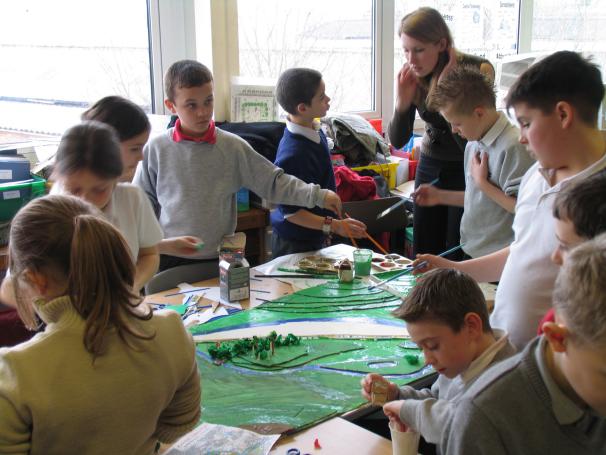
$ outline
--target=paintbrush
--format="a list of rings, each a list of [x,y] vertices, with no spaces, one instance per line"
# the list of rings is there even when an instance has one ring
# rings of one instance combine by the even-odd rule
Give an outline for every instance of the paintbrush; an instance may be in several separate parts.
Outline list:
[[[412,198],[403,198],[402,200],[394,204],[382,212],[377,216],[377,220],[387,215],[402,205],[406,202],[412,200]],[[434,185],[439,182],[439,178],[435,179],[428,184],[430,185]]]
[[[404,270],[400,272],[385,280],[370,286],[367,288],[370,290],[385,284],[398,278],[402,276],[424,268],[428,265],[428,261],[422,261],[415,266]],[[436,256],[442,257],[446,256],[462,248],[465,244],[461,244],[441,253]]]

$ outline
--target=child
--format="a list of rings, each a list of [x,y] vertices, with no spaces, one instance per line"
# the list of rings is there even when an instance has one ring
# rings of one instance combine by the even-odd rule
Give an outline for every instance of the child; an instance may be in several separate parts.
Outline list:
[[[200,260],[217,261],[217,251],[223,236],[234,233],[236,225],[236,192],[243,186],[274,202],[305,206],[309,208],[318,206],[340,213],[340,200],[334,192],[322,189],[317,184],[306,184],[298,179],[288,175],[257,153],[241,138],[216,128],[213,119],[213,80],[211,72],[201,63],[190,60],[183,60],[172,64],[165,75],[166,108],[179,117],[175,125],[164,134],[152,139],[146,146],[143,160],[136,173],[134,180],[148,194],[166,236],[176,236],[187,232],[204,239],[205,244],[196,257]],[[164,256],[160,270],[192,262],[180,257]]]
[[[0,453],[80,454],[84,453],[151,454],[158,441],[171,442],[194,427],[199,420],[201,391],[193,341],[176,313],[170,311],[151,313],[140,306],[140,298],[132,292],[135,273],[126,241],[113,226],[98,216],[98,211],[88,203],[69,196],[47,196],[31,202],[16,215],[11,226],[9,256],[11,275],[21,317],[30,328],[37,327],[36,316],[46,323],[46,329],[30,340],[15,347],[0,349]]]
[[[549,56],[534,65],[521,75],[508,94],[507,105],[514,108],[521,131],[520,143],[529,145],[530,152],[539,160],[523,177],[518,196],[513,226],[514,240],[510,246],[486,256],[458,263],[429,255],[419,255],[417,261],[428,261],[431,267],[453,267],[468,273],[479,282],[500,281],[495,298],[495,306],[490,325],[507,330],[513,344],[520,350],[535,335],[538,322],[551,305],[551,295],[558,268],[549,258],[556,245],[552,207],[555,196],[568,184],[582,180],[606,167],[606,141],[596,126],[597,116],[604,93],[600,69],[575,52],[561,51]]]
[[[315,183],[324,188],[336,191],[335,179],[326,138],[318,124],[314,125],[314,119],[324,117],[328,111],[330,99],[325,92],[325,84],[320,73],[312,69],[302,68],[290,68],[280,75],[276,89],[276,96],[279,103],[288,114],[284,134],[278,148],[275,164],[289,174],[295,176],[308,183]],[[323,247],[325,240],[332,232],[342,237],[360,238],[365,236],[365,225],[357,220],[349,219],[340,220],[334,219],[335,213],[326,209],[314,208],[310,210],[281,204],[271,215],[272,233],[272,253],[274,257],[295,253],[317,250]]]
[[[135,291],[140,290],[157,271],[159,261],[158,244],[162,239],[162,232],[148,200],[139,188],[127,183],[118,183],[123,171],[118,138],[112,128],[99,122],[89,121],[75,126],[66,131],[61,140],[55,159],[53,177],[56,181],[50,194],[69,194],[79,197],[96,206],[121,233],[127,242],[133,262],[136,264]]]
[[[452,269],[439,269],[427,273],[418,280],[417,284],[398,309],[394,311],[394,315],[404,320],[410,337],[423,351],[426,363],[431,365],[441,375],[430,389],[417,390],[409,386],[400,387],[388,381],[388,403],[384,405],[384,413],[392,420],[400,421],[422,435],[430,443],[440,443],[441,431],[452,413],[459,398],[477,379],[487,367],[514,354],[514,349],[508,341],[507,335],[490,327],[485,299],[476,282],[468,275]],[[369,374],[362,382],[362,394],[370,400],[372,383],[376,381],[386,381],[381,375]]]
[[[129,100],[118,96],[109,96],[99,100],[82,114],[82,121],[93,120],[104,123],[113,127],[117,133],[120,141],[120,148],[123,167],[123,173],[118,181],[131,183],[138,164],[143,158],[143,148],[150,136],[151,126],[146,113],[137,105]],[[159,254],[178,254],[186,256],[198,253],[198,245],[202,243],[202,239],[192,236],[182,236],[163,239],[158,245]]]
[[[448,205],[464,207],[460,230],[464,253],[473,258],[489,254],[508,246],[513,240],[513,215],[517,194],[522,177],[534,162],[524,146],[518,142],[519,130],[508,122],[506,115],[496,110],[496,99],[492,82],[478,70],[469,66],[458,66],[441,79],[428,99],[429,106],[440,113],[451,125],[452,131],[468,141],[465,148],[464,165],[466,175],[465,192],[440,189],[432,185],[423,184],[414,193],[416,204],[421,206]]]
[[[557,245],[551,256],[552,261],[560,267],[563,263],[570,250],[585,241],[593,238],[602,233],[606,232],[606,201],[603,197],[606,193],[606,171],[601,171],[594,175],[573,185],[569,185],[558,194],[554,202],[553,213],[555,220],[555,234],[557,241]],[[538,327],[538,334],[543,334],[542,327],[545,322],[554,320],[554,312],[552,307],[542,319]]]
[[[491,454],[536,453],[556,455],[563,454],[606,454],[606,304],[606,234],[582,244],[570,252],[557,277],[553,298],[555,321],[544,324],[545,334],[531,342],[523,352],[486,372],[469,390],[460,401],[445,432],[443,445],[446,454]]]

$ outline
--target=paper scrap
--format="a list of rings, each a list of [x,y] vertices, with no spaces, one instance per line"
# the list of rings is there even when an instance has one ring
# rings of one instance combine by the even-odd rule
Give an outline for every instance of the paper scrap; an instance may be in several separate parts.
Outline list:
[[[175,443],[169,450],[165,452],[165,455],[194,455],[210,453],[214,455],[241,454],[254,455],[267,455],[275,442],[279,439],[280,435],[263,435],[250,431],[234,427],[205,423],[184,436]]]

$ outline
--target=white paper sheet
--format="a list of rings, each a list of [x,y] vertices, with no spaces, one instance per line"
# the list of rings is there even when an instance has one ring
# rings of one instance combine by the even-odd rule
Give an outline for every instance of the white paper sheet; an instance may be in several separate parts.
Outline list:
[[[200,426],[177,441],[169,450],[165,452],[165,455],[197,455],[201,454],[226,455],[238,454],[257,455],[267,455],[275,442],[279,439],[280,435],[263,435],[250,431],[238,428],[205,423]]]

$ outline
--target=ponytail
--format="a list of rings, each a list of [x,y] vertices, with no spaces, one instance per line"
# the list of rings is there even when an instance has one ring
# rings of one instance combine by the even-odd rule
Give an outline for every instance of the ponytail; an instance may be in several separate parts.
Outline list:
[[[128,344],[127,335],[146,340],[153,338],[153,334],[147,335],[138,329],[128,320],[132,317],[142,320],[149,320],[152,316],[151,310],[142,315],[136,310],[142,299],[131,291],[134,283],[135,268],[128,251],[128,247],[123,237],[109,222],[90,214],[82,214],[75,217],[73,234],[71,242],[70,269],[68,277],[69,293],[74,307],[85,321],[84,344],[87,350],[95,356],[102,354],[104,337],[109,327],[114,327],[123,341]]]

